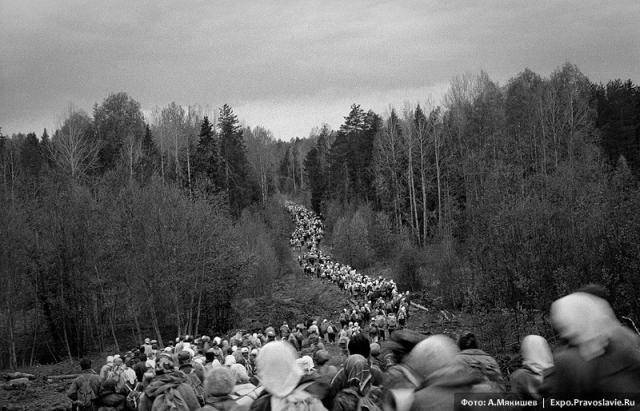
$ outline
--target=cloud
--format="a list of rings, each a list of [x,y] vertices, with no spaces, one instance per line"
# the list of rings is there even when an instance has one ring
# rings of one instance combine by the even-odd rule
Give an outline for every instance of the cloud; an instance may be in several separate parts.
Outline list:
[[[322,123],[324,118],[341,120],[351,101],[378,107],[397,101],[403,91],[410,102],[429,89],[440,88],[456,75],[485,69],[492,78],[502,83],[527,67],[545,76],[566,61],[574,62],[595,82],[619,77],[640,79],[640,50],[635,43],[640,36],[640,3],[630,0],[605,3],[595,1],[541,2],[499,1],[350,1],[287,1],[269,2],[237,1],[113,1],[105,2],[4,0],[0,8],[0,125],[6,133],[54,126],[52,119],[70,102],[88,110],[111,92],[125,90],[146,108],[171,102],[219,105],[228,101],[246,122],[272,128],[276,136],[293,136]]]

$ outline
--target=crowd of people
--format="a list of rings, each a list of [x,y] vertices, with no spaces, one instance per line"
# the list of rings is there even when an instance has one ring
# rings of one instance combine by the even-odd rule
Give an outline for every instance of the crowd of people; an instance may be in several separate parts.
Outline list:
[[[317,215],[303,206],[292,202],[286,202],[285,207],[295,220],[295,229],[291,236],[290,245],[301,253],[298,257],[299,264],[305,273],[327,282],[333,283],[341,290],[347,293],[352,304],[341,312],[338,319],[342,336],[349,336],[361,331],[367,331],[375,341],[384,340],[385,336],[399,328],[403,328],[409,316],[410,296],[408,291],[404,293],[399,292],[394,280],[381,277],[376,278],[360,273],[348,265],[336,261],[320,248],[320,243],[324,236],[324,225]]]
[[[171,410],[337,410],[432,410],[487,409],[486,405],[474,407],[456,402],[455,394],[466,393],[468,400],[481,393],[498,395],[508,400],[501,409],[532,409],[532,401],[539,401],[545,396],[569,395],[573,398],[621,399],[636,402],[619,404],[615,409],[640,409],[640,336],[619,323],[608,302],[597,287],[588,287],[559,299],[551,307],[550,318],[560,340],[554,351],[543,337],[536,335],[525,336],[521,344],[522,367],[510,375],[504,375],[494,357],[482,350],[481,343],[471,331],[454,338],[444,335],[425,335],[404,327],[393,329],[387,326],[382,334],[374,318],[382,311],[387,317],[407,305],[407,296],[398,292],[392,280],[372,280],[334,262],[319,250],[323,230],[322,224],[312,213],[300,206],[288,202],[287,206],[298,222],[291,246],[307,248],[308,256],[302,259],[304,268],[312,265],[312,274],[333,282],[351,294],[345,283],[352,282],[358,285],[357,301],[352,309],[343,311],[337,321],[342,327],[335,327],[333,318],[303,322],[291,327],[286,323],[255,333],[238,332],[228,336],[183,336],[163,346],[151,338],[129,352],[108,357],[98,374],[86,358],[80,362],[82,370],[67,392],[76,408],[82,410],[137,410],[148,411]],[[371,317],[366,319],[366,305],[371,309]],[[606,408],[604,403],[594,409]]]

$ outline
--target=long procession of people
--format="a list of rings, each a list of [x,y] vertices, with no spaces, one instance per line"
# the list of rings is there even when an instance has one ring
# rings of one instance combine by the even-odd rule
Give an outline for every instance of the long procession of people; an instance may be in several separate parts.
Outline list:
[[[97,374],[87,359],[80,360],[81,373],[72,383],[67,393],[78,410],[274,410],[447,410],[488,408],[481,401],[473,402],[474,395],[502,395],[501,409],[543,408],[542,397],[569,395],[573,398],[597,398],[603,401],[617,401],[623,392],[628,405],[616,403],[618,409],[640,409],[640,337],[619,323],[599,287],[590,286],[557,300],[551,307],[551,320],[561,342],[553,353],[544,337],[533,335],[525,337],[521,345],[522,367],[508,377],[503,375],[496,360],[483,350],[473,332],[465,332],[455,340],[445,335],[426,335],[405,328],[410,294],[399,292],[393,280],[369,277],[333,260],[320,246],[324,231],[323,223],[314,213],[295,203],[288,201],[285,205],[297,224],[290,245],[300,253],[299,261],[304,273],[333,283],[349,296],[351,303],[336,319],[312,319],[290,326],[286,323],[253,333],[239,332],[226,336],[183,336],[161,348],[155,340],[147,339],[138,347],[123,354],[110,356]],[[605,408],[601,402],[595,409]]]

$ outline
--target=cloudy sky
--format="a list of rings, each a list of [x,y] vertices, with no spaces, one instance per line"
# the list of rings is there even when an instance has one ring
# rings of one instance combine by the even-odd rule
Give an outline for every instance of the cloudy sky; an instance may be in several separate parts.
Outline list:
[[[566,60],[576,64],[592,81],[601,82],[616,78],[640,80],[640,0],[600,1],[490,0],[408,1],[304,1],[122,0],[107,1],[0,0],[0,125],[5,134],[55,128],[69,103],[89,111],[94,103],[100,103],[110,92],[125,91],[141,103],[145,112],[171,102],[216,107],[228,102],[242,121],[251,126],[263,125],[281,139],[308,135],[311,129],[325,122],[337,129],[352,102],[384,114],[390,104],[400,108],[404,102],[438,101],[453,76],[485,70],[500,85],[527,67],[546,77]]]

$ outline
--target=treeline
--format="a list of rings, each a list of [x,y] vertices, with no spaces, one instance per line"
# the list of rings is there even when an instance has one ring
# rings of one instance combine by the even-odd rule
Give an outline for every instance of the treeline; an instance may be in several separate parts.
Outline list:
[[[629,81],[614,80],[605,85],[593,83],[573,64],[565,64],[545,78],[527,69],[500,86],[483,73],[454,78],[441,106],[429,104],[392,109],[383,117],[354,104],[341,127],[335,133],[325,128],[308,140],[291,142],[281,163],[280,178],[306,188],[313,208],[324,214],[331,232],[335,255],[358,268],[375,270],[391,267],[403,289],[425,290],[425,298],[432,304],[473,310],[492,309],[547,309],[552,300],[591,281],[607,286],[617,312],[640,321],[640,189],[640,88]],[[305,168],[302,174],[289,164],[293,161]]]
[[[137,102],[125,93],[116,93],[94,107],[93,116],[70,108],[61,126],[50,137],[46,130],[39,139],[35,133],[0,136],[0,287],[1,302],[0,315],[0,368],[70,358],[115,345],[116,351],[150,336],[161,342],[176,335],[219,332],[243,325],[235,309],[240,298],[269,296],[271,284],[291,262],[287,240],[293,224],[279,203],[271,199],[276,185],[265,172],[268,162],[266,146],[274,145],[271,133],[261,128],[242,128],[229,105],[222,106],[213,122],[196,107],[186,109],[174,103],[156,111],[147,123]]]
[[[287,215],[274,199],[280,193],[310,205],[324,216],[329,233],[325,243],[339,260],[374,274],[394,275],[402,289],[422,291],[429,305],[474,310],[545,310],[553,299],[590,281],[608,287],[615,310],[635,321],[640,321],[640,202],[640,87],[627,80],[594,85],[574,65],[566,64],[545,78],[527,69],[500,86],[483,73],[455,78],[440,107],[430,103],[391,109],[382,115],[354,104],[337,131],[322,125],[307,137],[279,142],[263,127],[242,127],[231,108],[225,105],[215,114],[171,103],[145,118],[138,103],[125,93],[111,94],[89,114],[71,108],[54,134],[0,136],[0,327],[0,367],[79,355],[127,339],[138,341],[151,331],[158,340],[182,333],[221,331],[243,324],[233,308],[240,298],[270,296],[271,284],[292,260],[286,242],[292,227]]]

